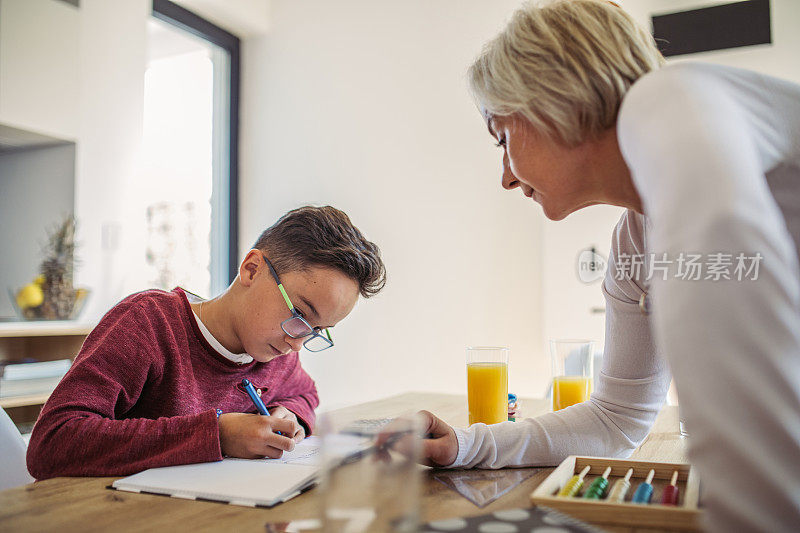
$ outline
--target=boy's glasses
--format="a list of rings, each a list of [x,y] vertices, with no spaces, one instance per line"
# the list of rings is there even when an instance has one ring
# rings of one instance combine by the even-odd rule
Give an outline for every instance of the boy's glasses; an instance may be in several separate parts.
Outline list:
[[[312,327],[300,314],[294,307],[277,275],[276,271],[266,256],[262,254],[272,276],[276,282],[279,289],[284,299],[288,306],[292,316],[281,323],[281,327],[284,332],[292,338],[299,339],[299,338],[310,337],[302,343],[306,349],[312,352],[318,352],[324,350],[333,346],[333,342],[332,337],[328,328]]]

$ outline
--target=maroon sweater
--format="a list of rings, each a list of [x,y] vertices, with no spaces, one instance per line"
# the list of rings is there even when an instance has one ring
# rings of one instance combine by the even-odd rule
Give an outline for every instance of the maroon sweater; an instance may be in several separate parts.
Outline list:
[[[153,467],[213,461],[222,459],[216,408],[228,412],[255,412],[255,407],[239,384],[244,376],[260,389],[267,408],[281,405],[295,413],[309,435],[313,427],[318,398],[314,382],[302,368],[296,351],[266,363],[254,362],[241,365],[229,361],[211,347],[201,334],[184,291],[178,288],[170,292],[151,290],[129,296],[109,311],[86,339],[73,365],[46,403],[33,430],[27,454],[27,465],[30,473],[39,480],[59,476],[127,475]]]

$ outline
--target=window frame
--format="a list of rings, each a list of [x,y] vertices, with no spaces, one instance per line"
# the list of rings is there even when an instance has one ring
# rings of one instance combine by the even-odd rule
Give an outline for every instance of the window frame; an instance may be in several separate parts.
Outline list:
[[[238,272],[238,247],[239,225],[238,221],[239,189],[239,111],[240,89],[240,39],[234,35],[192,12],[168,0],[153,0],[152,16],[177,27],[224,49],[230,56],[228,126],[228,221],[228,257],[226,262],[228,283],[234,280]],[[213,288],[214,282],[212,278],[211,283]]]

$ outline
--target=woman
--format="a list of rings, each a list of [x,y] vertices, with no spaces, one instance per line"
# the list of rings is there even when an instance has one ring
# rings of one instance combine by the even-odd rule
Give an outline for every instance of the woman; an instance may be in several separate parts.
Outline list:
[[[682,64],[665,67],[651,36],[619,8],[605,1],[575,0],[518,10],[503,32],[489,43],[469,71],[470,85],[490,131],[503,153],[502,187],[520,191],[541,205],[546,216],[554,221],[591,204],[610,204],[627,208],[614,231],[608,272],[604,284],[607,330],[603,368],[590,400],[562,411],[519,422],[455,430],[426,412],[431,438],[424,443],[428,463],[442,466],[491,468],[556,464],[569,454],[626,456],[645,438],[666,395],[672,369],[691,436],[689,453],[702,478],[709,525],[714,531],[791,531],[800,523],[800,271],[797,264],[800,233],[800,86],[747,71],[708,64]],[[643,314],[638,303],[647,292],[653,314]],[[632,268],[636,256],[644,261],[643,268]]]

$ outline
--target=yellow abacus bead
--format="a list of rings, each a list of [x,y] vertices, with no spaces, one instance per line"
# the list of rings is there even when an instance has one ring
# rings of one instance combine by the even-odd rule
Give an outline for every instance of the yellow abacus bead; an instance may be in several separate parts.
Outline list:
[[[580,476],[576,475],[570,479],[570,481],[559,491],[558,496],[561,497],[571,497],[577,494],[580,490],[583,485],[583,480]]]

